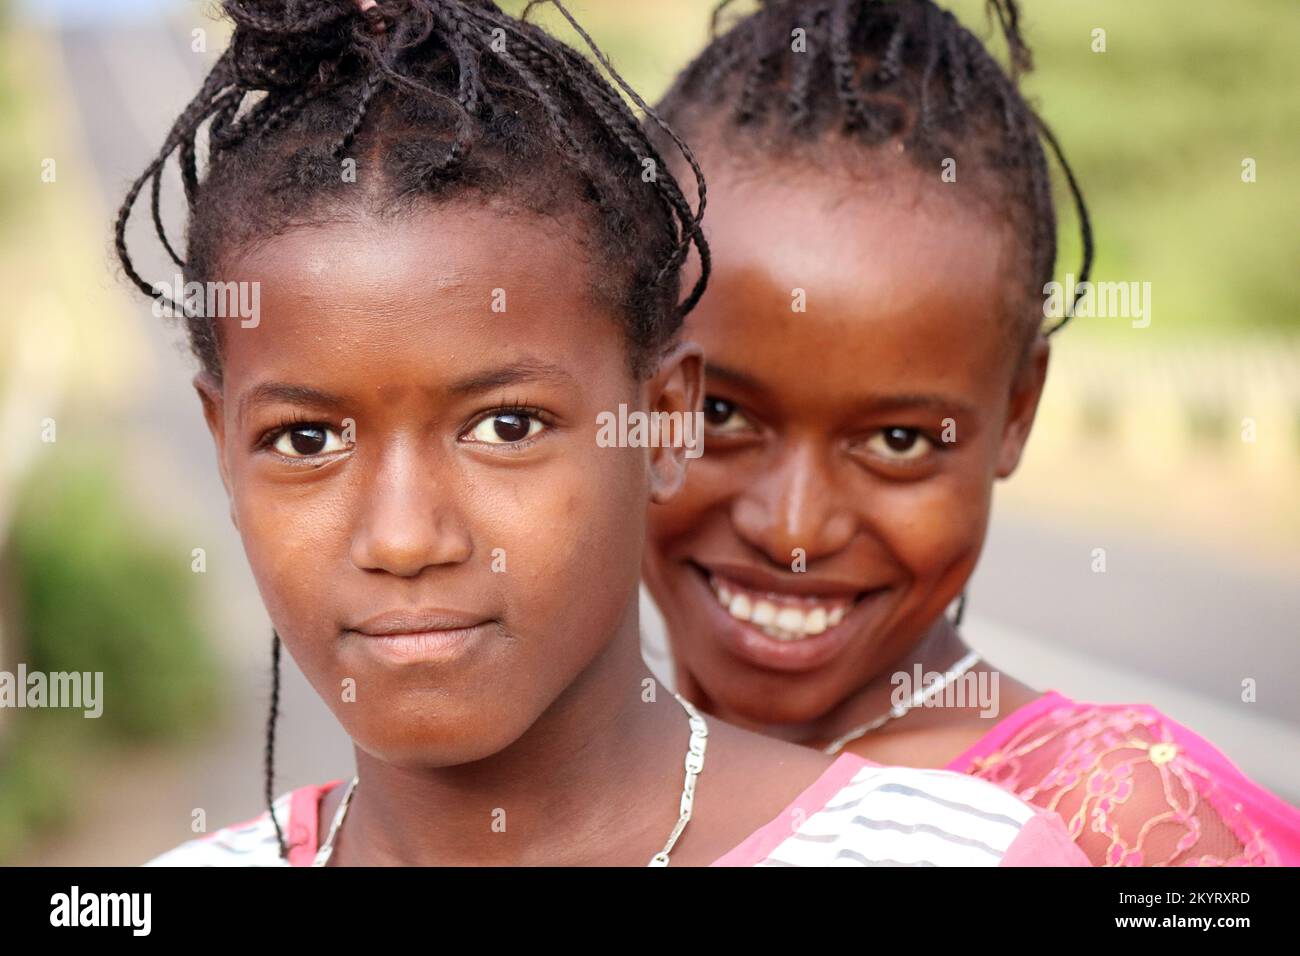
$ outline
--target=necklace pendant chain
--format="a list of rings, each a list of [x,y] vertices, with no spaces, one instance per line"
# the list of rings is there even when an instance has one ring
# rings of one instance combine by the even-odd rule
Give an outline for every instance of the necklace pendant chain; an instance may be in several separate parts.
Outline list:
[[[703,771],[708,732],[707,723],[697,709],[677,693],[673,695],[687,712],[690,735],[687,752],[684,760],[685,778],[679,806],[679,817],[663,849],[653,857],[647,865],[651,867],[665,867],[669,865],[669,856],[692,816],[694,795],[698,776]],[[358,786],[359,778],[355,775],[350,782],[333,820],[326,839],[319,849],[311,865],[315,867],[325,867],[333,854],[334,841]]]
[[[678,694],[673,695],[688,713],[688,723],[691,730],[687,753],[684,760],[685,774],[683,790],[679,806],[679,817],[663,849],[650,860],[648,867],[665,867],[669,865],[669,855],[691,818],[693,807],[693,801],[698,775],[703,771],[708,732],[707,723],[694,706]]]
[[[908,701],[893,705],[889,711],[867,723],[859,726],[839,737],[823,748],[823,752],[829,755],[836,755],[849,743],[862,737],[889,722],[900,717],[938,695],[950,684],[971,669],[980,659],[980,653],[971,650],[937,680],[927,686],[917,689]]]

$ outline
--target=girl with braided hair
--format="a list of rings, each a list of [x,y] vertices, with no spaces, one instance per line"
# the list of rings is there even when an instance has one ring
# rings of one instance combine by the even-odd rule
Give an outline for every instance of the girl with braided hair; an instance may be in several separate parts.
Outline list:
[[[852,752],[881,762],[953,770],[988,779],[1061,816],[1094,865],[1300,864],[1300,812],[1251,781],[1205,740],[1147,705],[1092,705],[1029,688],[972,653],[958,630],[964,590],[984,544],[994,482],[1014,472],[1031,429],[1048,366],[1049,338],[1065,321],[1048,322],[1043,297],[1054,272],[1057,225],[1046,157],[1056,156],[1073,197],[1082,234],[1081,284],[1092,264],[1092,233],[1080,189],[1052,133],[1018,91],[1017,76],[1032,65],[1014,0],[989,3],[1011,51],[1009,74],[953,15],[930,0],[766,0],[713,39],[679,77],[657,109],[694,147],[709,177],[711,285],[685,329],[706,351],[706,456],[693,464],[683,494],[652,508],[644,577],[666,628],[666,645],[648,625],[646,656],[662,679],[709,714],[829,753]]]
[[[1084,864],[1058,820],[979,780],[878,767],[852,755],[832,758],[703,718],[684,700],[657,693],[639,655],[637,587],[646,505],[679,489],[689,447],[600,442],[598,422],[616,409],[690,416],[702,403],[700,351],[677,334],[706,285],[710,257],[698,225],[706,191],[691,152],[645,108],[694,180],[689,200],[623,98],[587,58],[486,0],[224,0],[235,27],[232,42],[128,195],[117,222],[124,271],[148,295],[163,297],[137,269],[125,240],[128,217],[146,186],[159,242],[185,273],[181,310],[200,369],[195,381],[236,524],[273,625],[273,689],[266,744],[266,811],[254,820],[188,842],[150,862],[159,865],[560,865],[783,862],[793,806],[833,837],[802,848],[817,860],[887,857],[920,838],[934,843],[937,862]],[[274,739],[282,645],[355,742],[356,776],[274,795]],[[161,228],[160,175],[175,154],[189,207],[185,257]],[[228,322],[188,289],[255,283],[260,312],[252,321]],[[877,801],[899,822],[884,838],[821,810],[829,803]],[[940,790],[948,799],[941,823],[957,840],[909,836]],[[680,274],[690,248],[698,250],[697,274],[683,297]],[[614,82],[643,105],[597,52]],[[886,785],[912,783],[901,801]]]

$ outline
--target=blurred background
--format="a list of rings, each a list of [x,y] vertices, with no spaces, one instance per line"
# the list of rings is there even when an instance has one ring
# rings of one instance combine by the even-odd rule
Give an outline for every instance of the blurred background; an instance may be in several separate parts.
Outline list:
[[[1045,401],[1022,470],[1000,489],[988,546],[970,591],[969,638],[986,656],[1028,682],[1089,700],[1151,702],[1208,737],[1262,784],[1300,803],[1300,292],[1300,78],[1294,51],[1300,8],[1293,0],[1254,0],[1198,16],[1179,0],[1021,0],[1037,65],[1026,86],[1063,143],[1090,200],[1100,250],[1096,279],[1151,283],[1150,326],[1118,318],[1078,319],[1056,340]],[[98,721],[54,710],[0,709],[0,863],[137,864],[191,837],[191,812],[202,807],[212,828],[254,817],[262,808],[262,753],[269,678],[270,627],[234,531],[190,378],[194,369],[181,333],[125,285],[112,254],[111,225],[127,184],[149,161],[228,36],[207,3],[170,0],[0,0],[0,284],[7,296],[0,322],[0,670],[103,670],[107,707]],[[656,98],[705,39],[712,3],[705,0],[572,0],[570,7],[643,96]],[[336,722],[286,657],[275,791],[351,775],[351,747]],[[1060,277],[1077,269],[1077,239],[1067,196],[1062,190]],[[175,170],[163,197],[164,219],[178,236],[183,222]],[[949,4],[982,37],[992,36],[979,2]],[[170,263],[145,256],[142,272],[170,281]],[[137,211],[132,229],[142,239],[148,216]],[[1106,30],[1106,52],[1093,52],[1097,28]],[[1256,699],[1243,702],[1243,681],[1254,681]]]

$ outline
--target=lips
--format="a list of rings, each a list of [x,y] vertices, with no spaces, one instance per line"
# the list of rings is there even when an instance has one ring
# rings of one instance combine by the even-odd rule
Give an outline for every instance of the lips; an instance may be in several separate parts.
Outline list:
[[[750,664],[775,671],[804,671],[827,665],[850,644],[854,635],[870,632],[887,611],[886,587],[864,589],[846,581],[799,575],[785,576],[739,564],[705,566],[688,562],[701,589],[700,600],[711,625],[706,629],[724,648]]]
[[[484,615],[445,609],[404,609],[380,613],[346,629],[371,637],[387,637],[469,629],[488,622],[489,618]]]
[[[494,620],[481,614],[443,609],[401,609],[376,615],[344,630],[345,636],[349,634],[362,638],[357,647],[391,664],[448,664],[463,658],[485,642],[493,632]]]

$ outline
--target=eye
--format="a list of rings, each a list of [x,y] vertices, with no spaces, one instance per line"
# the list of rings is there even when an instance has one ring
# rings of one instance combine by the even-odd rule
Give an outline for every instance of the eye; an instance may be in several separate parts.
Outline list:
[[[302,423],[286,426],[276,438],[272,446],[276,452],[286,457],[301,458],[345,450],[347,446],[337,432],[324,423]]]
[[[518,443],[533,437],[545,429],[545,425],[538,415],[525,411],[500,410],[488,414],[478,421],[467,433],[471,441],[498,445]]]
[[[733,402],[713,396],[705,396],[703,410],[706,427],[715,434],[730,434],[754,429],[753,425]]]
[[[890,426],[882,429],[871,436],[865,444],[870,452],[884,459],[894,461],[907,461],[921,458],[933,448],[933,443],[919,429],[897,426]]]

